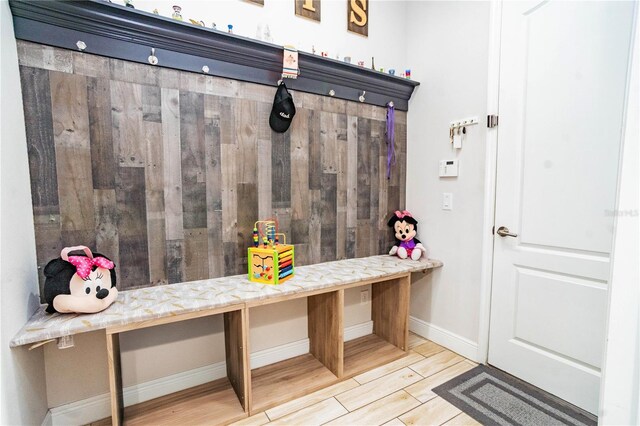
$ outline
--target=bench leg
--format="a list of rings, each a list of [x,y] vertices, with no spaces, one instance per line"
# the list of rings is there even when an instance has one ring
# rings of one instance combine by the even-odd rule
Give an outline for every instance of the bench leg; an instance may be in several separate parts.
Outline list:
[[[344,326],[343,322],[344,300],[344,290],[338,290],[332,292],[320,294],[308,297],[308,334],[310,342],[310,353],[337,377],[343,377],[344,361]]]
[[[409,274],[400,278],[388,281],[380,282],[372,284],[372,309],[373,331],[376,335],[396,346],[404,351],[408,351],[409,314],[410,304],[410,276]]]
[[[227,376],[237,395],[245,412],[249,412],[250,402],[250,369],[248,359],[249,355],[248,340],[248,309],[244,308],[243,309],[224,313],[225,350],[226,354]]]
[[[118,426],[123,424],[124,405],[123,400],[122,379],[120,357],[119,335],[106,333],[107,347],[108,367],[111,402],[111,409],[112,425]]]

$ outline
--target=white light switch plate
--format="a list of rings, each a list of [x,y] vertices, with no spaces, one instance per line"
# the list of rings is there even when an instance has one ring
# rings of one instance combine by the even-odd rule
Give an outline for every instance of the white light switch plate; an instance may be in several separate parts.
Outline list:
[[[442,209],[445,210],[452,210],[453,198],[453,197],[452,193],[443,193],[442,202]]]

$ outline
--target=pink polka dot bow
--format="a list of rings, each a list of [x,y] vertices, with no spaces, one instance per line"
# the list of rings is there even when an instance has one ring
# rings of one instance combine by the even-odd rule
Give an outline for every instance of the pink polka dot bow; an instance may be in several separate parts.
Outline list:
[[[100,267],[106,269],[113,269],[115,265],[113,262],[103,257],[98,257],[94,258],[90,249],[85,246],[75,246],[73,247],[67,247],[62,250],[61,257],[63,260],[67,261],[76,267],[76,272],[81,278],[86,279],[90,274],[93,267],[94,266]],[[88,257],[80,256],[68,256],[69,252],[76,250],[83,250]]]
[[[70,256],[68,261],[76,267],[76,272],[81,278],[85,279],[89,276],[93,266],[96,266],[107,269],[111,269],[115,266],[113,262],[103,257],[90,258],[82,256]]]
[[[404,218],[405,216],[412,217],[411,213],[409,211],[405,210],[403,211],[395,211],[395,215],[400,219]]]

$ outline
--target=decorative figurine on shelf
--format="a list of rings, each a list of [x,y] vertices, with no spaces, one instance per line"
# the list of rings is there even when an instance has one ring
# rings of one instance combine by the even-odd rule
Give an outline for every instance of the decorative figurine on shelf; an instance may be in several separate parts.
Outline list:
[[[227,25],[228,29],[228,33],[232,34],[233,32],[233,25],[231,24],[229,24]]]
[[[212,22],[211,28],[214,30],[217,30],[217,26],[215,22]]]
[[[159,10],[156,8],[154,8],[152,12],[153,14],[158,15],[159,15]]]
[[[328,52],[323,51],[322,53],[321,51],[321,56],[324,57],[328,57]]]
[[[316,50],[314,45],[312,45],[312,54],[316,55],[314,54],[316,54]]]
[[[351,61],[351,57],[349,56],[345,56],[343,59],[345,63],[349,63],[350,65]]]
[[[286,245],[286,238],[285,234],[277,232],[277,222],[274,220],[255,221],[253,232],[253,247],[248,247],[248,277],[250,281],[266,284],[280,284],[294,276],[294,245]],[[280,235],[283,239],[282,245],[279,240]]]
[[[181,7],[177,5],[174,5],[173,8],[174,11],[172,15],[172,18],[176,20],[181,21],[183,20],[183,18],[181,14]]]
[[[132,0],[124,0],[125,6],[131,8],[135,9],[135,5],[134,7],[133,2]]]
[[[358,66],[363,67],[365,66],[365,62],[363,61],[358,61]]]
[[[389,75],[390,75],[394,76],[395,74],[395,69],[389,69],[388,71]]]
[[[408,68],[405,72],[405,78],[407,79],[411,79],[411,70],[409,69]]]
[[[396,255],[403,260],[409,257],[413,260],[418,260],[424,254],[426,254],[426,249],[419,240],[415,237],[417,233],[417,222],[408,211],[395,211],[387,224],[394,229],[394,233],[397,243],[389,250],[389,255]]]
[[[372,70],[376,70],[374,59],[374,57],[372,57],[371,60],[371,68]]]
[[[85,246],[77,246],[63,248],[60,257],[49,262],[44,269],[45,278],[44,291],[44,297],[49,306],[45,309],[49,313],[95,313],[103,310],[110,306],[117,298],[115,265],[110,259],[98,253],[93,254],[90,249]],[[84,255],[68,255],[74,251],[84,251]]]
[[[193,25],[205,27],[206,26],[204,22],[202,21],[197,21],[193,19],[189,18],[190,23],[194,24]]]
[[[270,28],[268,24],[265,24],[263,32],[263,40],[266,42],[272,43],[273,42],[273,38],[271,34]]]

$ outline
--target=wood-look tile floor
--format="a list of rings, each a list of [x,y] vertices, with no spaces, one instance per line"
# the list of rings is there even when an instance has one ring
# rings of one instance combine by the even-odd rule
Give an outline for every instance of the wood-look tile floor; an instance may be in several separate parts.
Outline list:
[[[479,423],[434,393],[433,388],[473,368],[476,364],[434,343],[410,333],[410,352],[407,356],[306,396],[285,403],[235,423],[232,425],[296,425],[309,426],[325,424],[332,425],[399,425],[478,425]]]
[[[237,422],[232,425],[293,425],[308,426],[325,424],[330,425],[358,426],[381,425],[391,426],[414,425],[479,425],[479,423],[434,393],[433,388],[475,367],[477,364],[415,334],[410,334],[410,352],[407,356],[308,395],[285,403]],[[90,424],[93,426],[110,425],[110,418]]]

